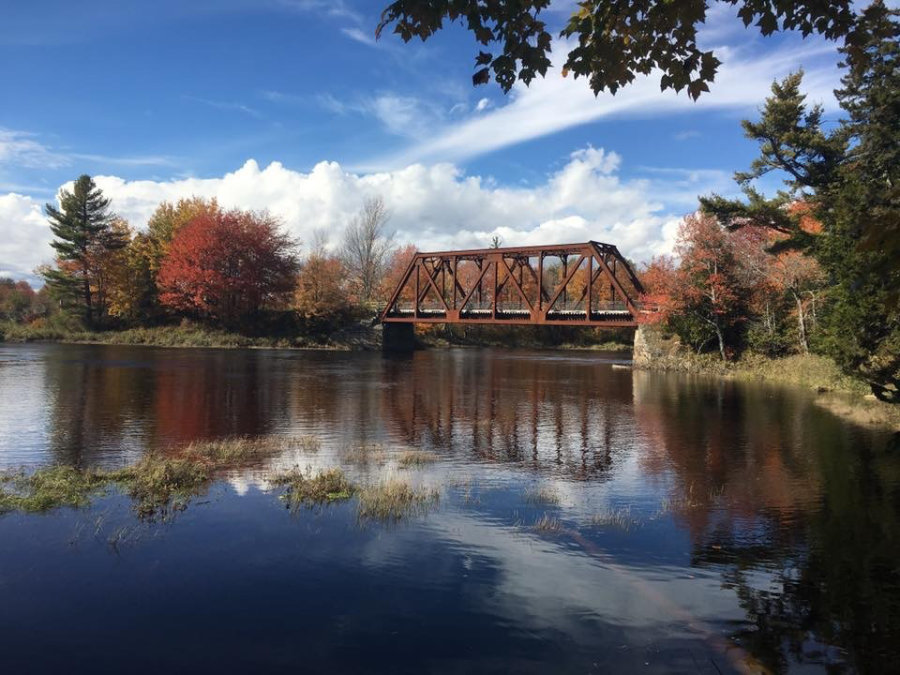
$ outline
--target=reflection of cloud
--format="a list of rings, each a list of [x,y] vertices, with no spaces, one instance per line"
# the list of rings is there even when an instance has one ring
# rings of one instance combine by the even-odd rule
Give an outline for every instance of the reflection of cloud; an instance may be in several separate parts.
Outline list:
[[[391,538],[378,538],[368,543],[364,555],[368,566],[387,573],[392,565],[400,565],[423,546],[422,538],[430,533],[461,554],[474,576],[487,575],[493,581],[489,590],[468,599],[481,610],[505,618],[522,630],[559,632],[581,644],[595,645],[605,639],[596,629],[597,622],[620,633],[613,638],[629,644],[675,641],[692,642],[698,650],[714,653],[724,648],[712,627],[724,617],[744,617],[734,594],[723,593],[718,575],[664,565],[632,567],[619,563],[610,555],[586,555],[519,529],[489,523],[473,515],[443,511],[428,517],[426,525],[393,533]],[[441,570],[434,570],[435,583],[439,583]],[[457,574],[456,569],[451,567],[444,573]]]

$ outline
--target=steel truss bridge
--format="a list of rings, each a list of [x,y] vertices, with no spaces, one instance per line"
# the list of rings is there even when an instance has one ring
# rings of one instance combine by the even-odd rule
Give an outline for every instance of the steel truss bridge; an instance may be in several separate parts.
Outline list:
[[[401,279],[381,317],[383,323],[414,323],[568,325],[619,328],[636,326],[639,299],[643,289],[632,268],[615,246],[595,241],[577,244],[464,250],[440,252],[417,252]]]

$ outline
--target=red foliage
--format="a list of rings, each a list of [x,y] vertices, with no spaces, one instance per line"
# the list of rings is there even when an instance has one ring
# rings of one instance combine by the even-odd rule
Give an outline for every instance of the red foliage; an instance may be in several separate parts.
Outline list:
[[[266,214],[235,211],[200,214],[177,232],[162,263],[157,280],[162,304],[176,310],[188,312],[230,323],[243,319],[261,308],[289,301],[293,291],[298,267],[294,251],[295,245],[289,237],[280,232],[278,222]]]

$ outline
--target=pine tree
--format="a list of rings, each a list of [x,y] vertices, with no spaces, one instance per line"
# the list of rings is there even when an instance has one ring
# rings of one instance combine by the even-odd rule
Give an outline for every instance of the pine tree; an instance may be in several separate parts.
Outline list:
[[[75,181],[72,191],[62,190],[59,197],[60,209],[48,203],[45,208],[55,240],[50,244],[57,251],[57,263],[55,268],[44,270],[42,274],[54,295],[62,301],[80,305],[86,322],[90,327],[97,318],[93,299],[95,276],[94,263],[107,253],[127,245],[120,232],[111,228],[113,217],[109,211],[109,199],[105,198],[90,176],[82,175]]]
[[[736,174],[747,200],[729,200],[716,196],[701,199],[702,208],[732,229],[757,224],[788,235],[777,248],[799,248],[817,257],[829,281],[828,299],[823,316],[823,348],[845,371],[863,377],[878,398],[900,404],[900,269],[896,263],[900,248],[900,157],[896,136],[900,123],[900,26],[897,12],[875,2],[864,11],[860,23],[863,42],[843,49],[847,71],[837,98],[849,116],[835,131],[824,131],[819,108],[807,109],[800,91],[802,72],[774,85],[759,122],[744,122],[745,133],[760,144],[760,157],[754,161],[749,172]],[[774,169],[786,173],[786,189],[769,199],[752,188],[751,181]],[[803,228],[803,219],[810,216],[821,224],[820,235]],[[801,201],[804,208],[788,208]]]

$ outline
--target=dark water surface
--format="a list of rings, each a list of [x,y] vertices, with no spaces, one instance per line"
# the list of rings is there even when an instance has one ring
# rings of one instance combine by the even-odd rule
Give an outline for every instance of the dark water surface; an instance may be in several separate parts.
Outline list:
[[[315,435],[323,440],[319,452],[290,451],[263,466],[230,474],[171,519],[138,521],[127,498],[111,493],[83,509],[0,516],[0,673],[315,672],[575,672],[899,672],[900,660],[900,450],[891,434],[858,428],[817,407],[807,392],[613,368],[616,354],[463,350],[435,351],[393,361],[377,355],[271,351],[171,350],[101,346],[0,345],[0,468],[61,463],[115,467],[133,462],[149,449],[175,447],[188,441],[240,435]],[[359,522],[354,501],[295,512],[286,509],[264,480],[267,469],[292,466],[343,467],[358,482],[392,474],[441,489],[440,506],[428,515],[395,523]],[[432,450],[441,461],[409,471],[396,466],[397,453],[411,449]],[[382,444],[384,461],[367,461],[355,447]],[[549,501],[532,498],[538,488],[556,496]]]

